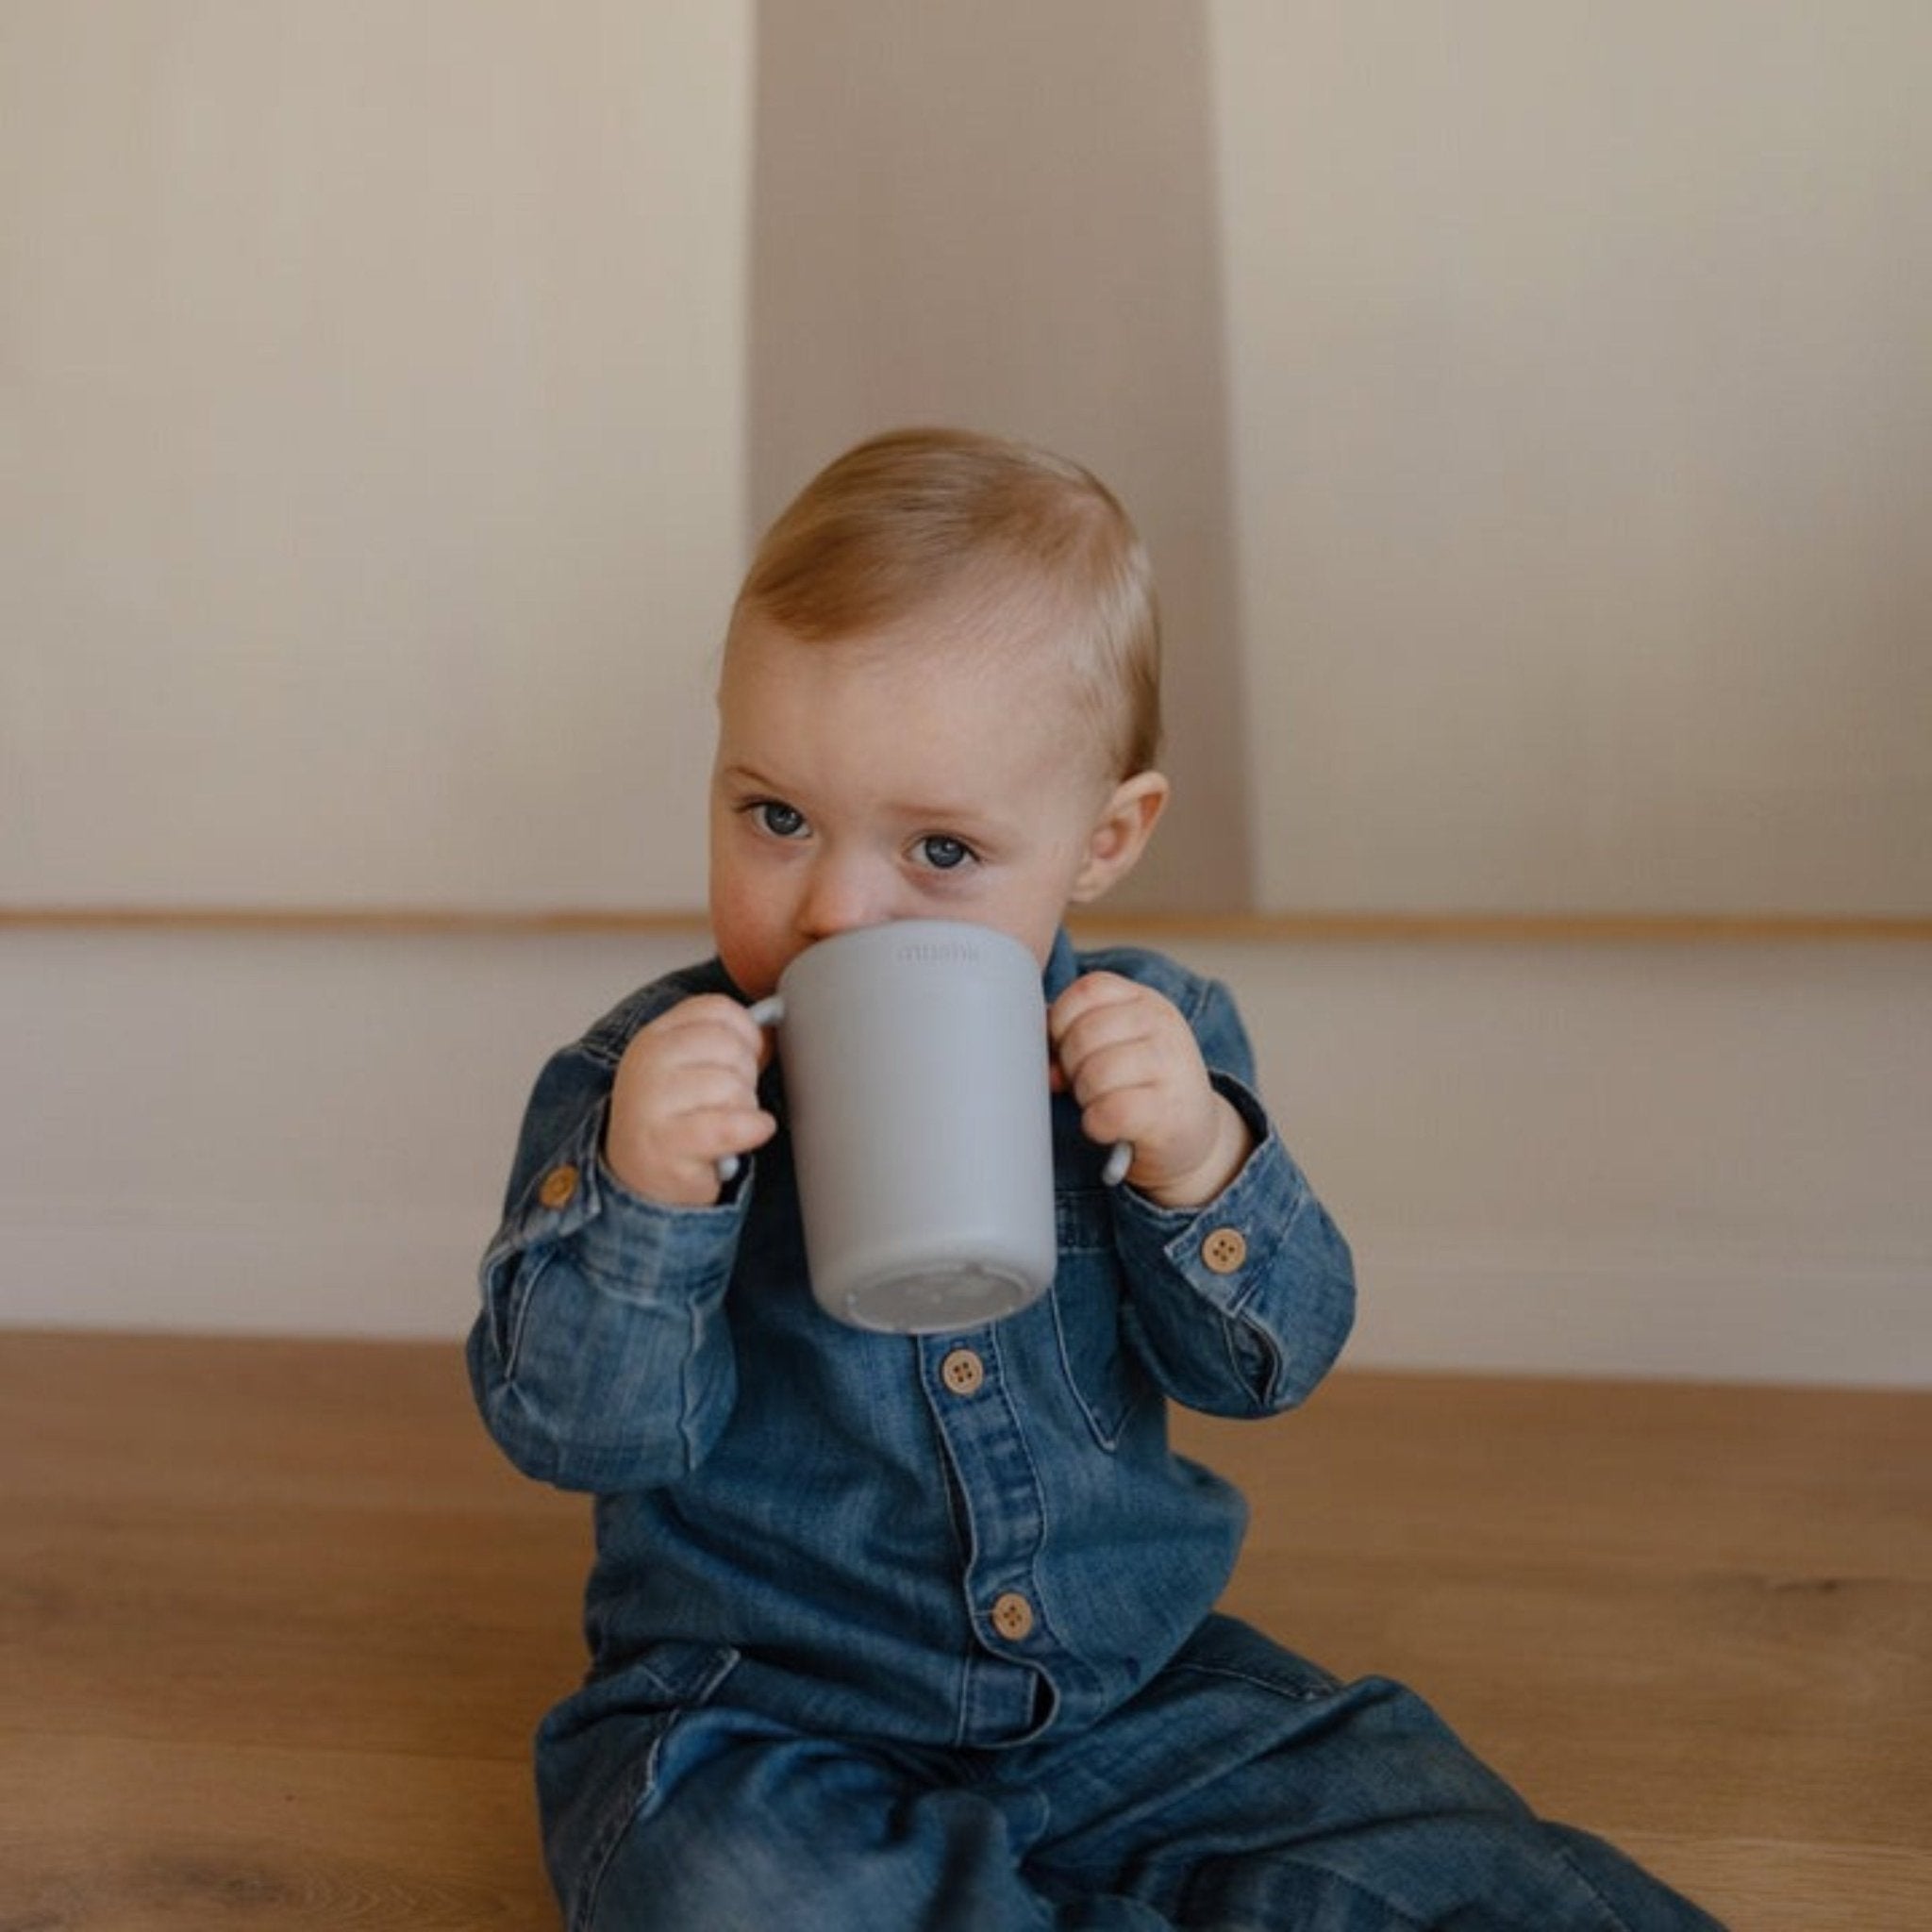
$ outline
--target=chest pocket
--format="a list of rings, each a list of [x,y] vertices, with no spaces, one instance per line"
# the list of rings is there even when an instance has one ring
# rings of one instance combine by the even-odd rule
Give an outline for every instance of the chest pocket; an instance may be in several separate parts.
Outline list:
[[[1125,1284],[1115,1244],[1108,1196],[1101,1189],[1059,1191],[1056,1204],[1059,1257],[1051,1297],[1060,1364],[1070,1390],[1101,1448],[1115,1450],[1133,1412],[1156,1392],[1151,1378],[1125,1341],[1123,1325]]]

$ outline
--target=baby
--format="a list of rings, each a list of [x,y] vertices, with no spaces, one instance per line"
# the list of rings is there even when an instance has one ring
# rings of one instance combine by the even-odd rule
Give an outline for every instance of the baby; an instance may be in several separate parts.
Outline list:
[[[1158,626],[1147,560],[1122,507],[1091,474],[1046,452],[958,432],[911,431],[862,443],[815,477],[762,541],[726,633],[711,806],[709,907],[717,957],[636,992],[547,1066],[530,1101],[469,1350],[475,1398],[497,1442],[527,1474],[598,1495],[586,1685],[544,1720],[536,1751],[546,1854],[569,1925],[580,1932],[1027,1932],[1027,1928],[1687,1928],[1714,1923],[1598,1840],[1536,1818],[1411,1692],[1380,1678],[1346,1685],[1213,1608],[1234,1566],[1245,1508],[1228,1485],[1169,1452],[1164,1404],[1262,1417],[1305,1400],[1338,1357],[1353,1316],[1350,1256],[1253,1090],[1251,1052],[1225,990],[1149,951],[1074,952],[1060,922],[1130,872],[1159,820]],[[1002,930],[1033,951],[1048,1000],[1059,1265],[1049,1295],[1001,1324],[949,1336],[894,1337],[840,1325],[816,1307],[807,1280],[780,1070],[747,1010],[802,949],[838,932],[916,916],[964,920]],[[1108,1149],[1132,1144],[1124,1187],[1102,1185]]]

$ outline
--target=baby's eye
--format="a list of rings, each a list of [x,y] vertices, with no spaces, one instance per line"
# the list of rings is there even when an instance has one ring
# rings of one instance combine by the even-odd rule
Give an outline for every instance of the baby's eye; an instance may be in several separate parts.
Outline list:
[[[948,835],[929,835],[918,841],[917,851],[923,864],[931,869],[943,872],[953,871],[971,861],[976,856],[963,841]]]
[[[767,800],[757,802],[749,808],[764,830],[774,836],[782,839],[796,839],[805,829],[806,822],[802,813],[783,801]]]

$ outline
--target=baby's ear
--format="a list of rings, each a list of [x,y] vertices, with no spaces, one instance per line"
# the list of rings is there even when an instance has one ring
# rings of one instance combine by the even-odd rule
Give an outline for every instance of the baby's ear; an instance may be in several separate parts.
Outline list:
[[[1134,867],[1143,851],[1170,795],[1170,782],[1159,773],[1146,770],[1121,782],[1114,790],[1098,817],[1090,837],[1086,859],[1074,880],[1070,896],[1074,903],[1088,903],[1101,896]]]

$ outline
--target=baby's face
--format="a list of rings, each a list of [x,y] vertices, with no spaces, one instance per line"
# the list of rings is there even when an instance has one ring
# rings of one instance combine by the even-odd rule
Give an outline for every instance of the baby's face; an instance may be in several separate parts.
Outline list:
[[[827,643],[800,641],[754,613],[743,618],[728,649],[719,694],[720,732],[710,807],[710,908],[715,942],[733,981],[750,998],[768,994],[788,961],[811,943],[845,930],[912,917],[958,919],[992,927],[1022,941],[1043,964],[1067,904],[1086,887],[1097,825],[1115,789],[1065,669],[1052,655],[1006,645],[948,650],[942,641],[862,638]]]

